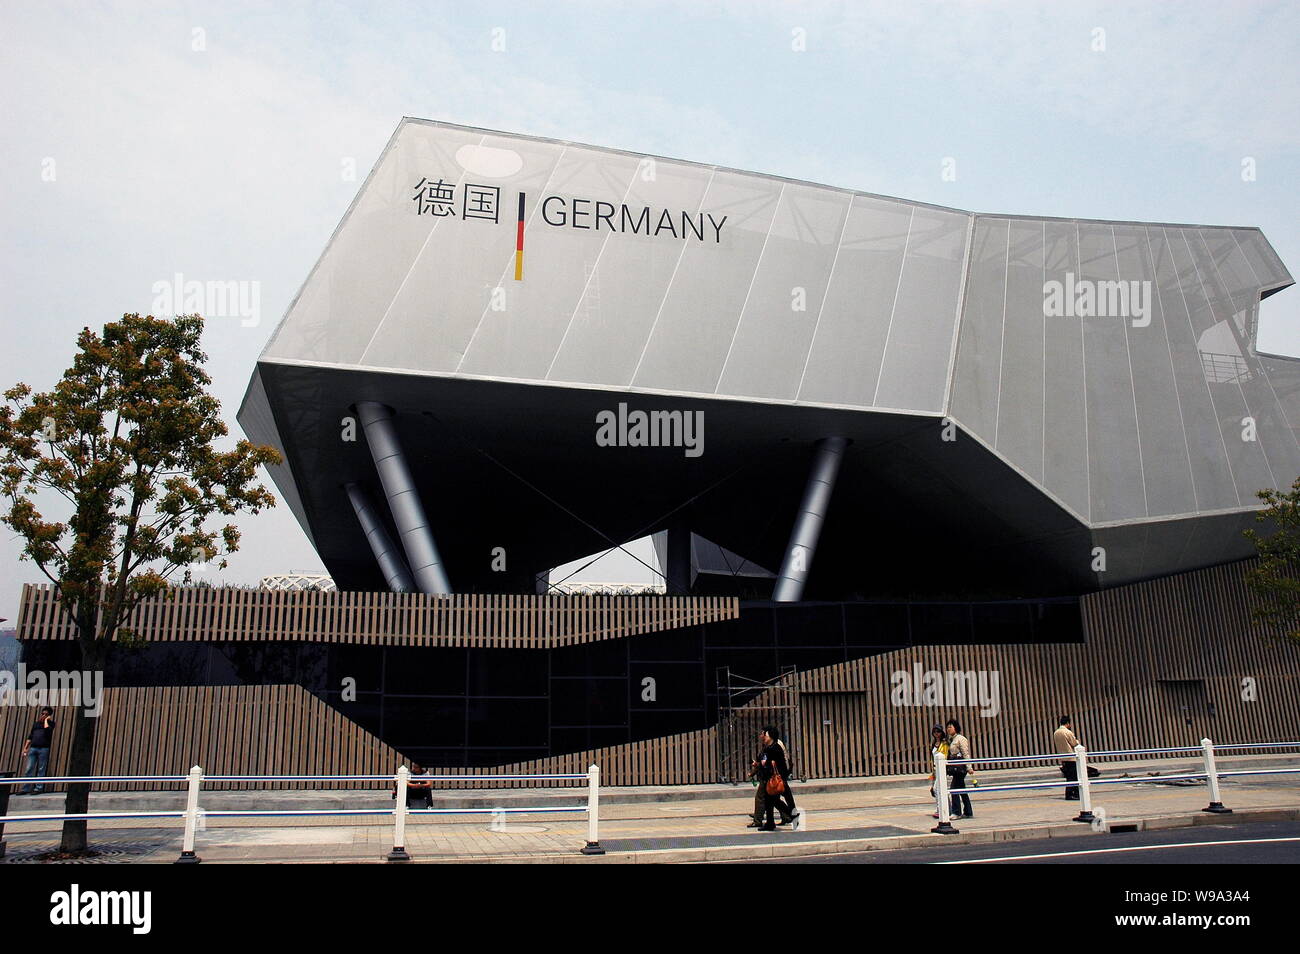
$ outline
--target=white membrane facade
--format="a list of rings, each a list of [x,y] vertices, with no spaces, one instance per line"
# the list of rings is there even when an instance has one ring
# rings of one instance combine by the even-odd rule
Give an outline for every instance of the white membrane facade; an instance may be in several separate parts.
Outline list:
[[[567,488],[623,518],[617,533],[644,535],[668,525],[657,518],[725,479],[729,467],[772,453],[769,497],[758,474],[731,492],[735,513],[699,506],[690,529],[762,566],[780,567],[807,466],[776,442],[807,456],[818,439],[839,435],[851,442],[827,526],[848,529],[829,551],[849,575],[857,539],[904,536],[903,510],[968,532],[966,565],[980,562],[985,539],[1028,565],[1056,560],[1074,587],[1107,585],[1248,556],[1242,534],[1265,488],[1288,488],[1300,473],[1300,360],[1256,352],[1260,299],[1293,284],[1291,276],[1258,229],[984,215],[685,161],[404,118],[262,355],[239,418],[252,437],[286,450],[274,478],[342,586],[352,579],[366,541],[342,487],[350,482],[382,501],[368,455],[338,443],[339,421],[361,402],[392,407],[424,507],[455,582],[465,546],[481,546],[466,512],[482,514],[543,569],[611,544],[613,530],[549,547],[561,524],[540,524],[537,506],[489,493],[471,459],[478,451],[535,490],[554,499]],[[592,442],[592,414],[614,412],[623,402],[711,414],[702,455],[630,458]],[[1087,564],[1097,543],[1111,549],[1105,571]],[[941,443],[945,426],[960,435],[955,446]]]

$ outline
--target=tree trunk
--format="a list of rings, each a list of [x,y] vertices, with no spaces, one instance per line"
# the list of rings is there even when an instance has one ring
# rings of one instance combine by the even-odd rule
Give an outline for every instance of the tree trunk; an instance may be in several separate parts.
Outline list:
[[[97,724],[98,719],[88,714],[84,706],[78,707],[66,775],[72,776],[87,776],[92,774]],[[60,852],[83,852],[87,850],[87,822],[83,820],[64,821]],[[91,783],[69,783],[63,811],[68,814],[85,814],[88,810]],[[104,649],[96,640],[87,640],[82,638],[82,671],[91,673],[103,669]]]

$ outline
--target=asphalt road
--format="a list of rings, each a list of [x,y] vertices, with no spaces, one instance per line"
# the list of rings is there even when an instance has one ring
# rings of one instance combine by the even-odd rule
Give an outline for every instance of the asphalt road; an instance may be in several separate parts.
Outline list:
[[[863,852],[784,859],[766,859],[764,863],[879,864],[1105,864],[1109,865],[1174,864],[1300,864],[1300,822],[1253,822],[1156,831],[1030,840],[1018,842]]]

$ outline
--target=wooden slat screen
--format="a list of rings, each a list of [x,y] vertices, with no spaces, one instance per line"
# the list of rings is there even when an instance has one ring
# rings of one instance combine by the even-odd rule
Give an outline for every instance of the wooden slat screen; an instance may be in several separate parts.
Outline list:
[[[1241,576],[1250,560],[1098,592],[1082,598],[1084,644],[947,645],[918,647],[799,673],[805,768],[811,776],[893,775],[928,771],[930,726],[956,716],[979,756],[1046,753],[1060,714],[1072,714],[1076,733],[1093,751],[1195,745],[1205,736],[1222,743],[1294,740],[1294,714],[1300,711],[1300,647],[1279,642],[1250,622],[1250,595]],[[999,673],[1001,710],[996,717],[982,717],[977,705],[901,708],[890,703],[893,672],[910,672],[918,661],[924,670],[982,671]],[[1256,701],[1245,701],[1242,679],[1254,679]]]
[[[399,753],[298,685],[105,688],[92,775],[185,774],[193,764],[201,765],[207,774],[357,774],[394,771],[403,760]],[[0,707],[0,750],[6,754],[0,769],[21,772],[20,750],[39,710],[35,707]],[[73,707],[55,706],[56,720],[49,775],[66,774],[75,715]],[[326,789],[384,787],[382,783],[321,782],[317,783],[205,783],[207,789],[280,787]],[[98,784],[95,790],[118,790],[143,787],[129,783]],[[183,789],[185,784],[149,783],[146,788]]]
[[[739,601],[733,597],[685,597],[581,595],[459,594],[439,597],[413,593],[297,591],[194,587],[172,589],[162,596],[142,603],[124,628],[149,641],[310,641],[395,645],[474,646],[547,649],[739,618]],[[18,639],[75,639],[73,624],[61,610],[52,584],[25,584],[16,628]]]

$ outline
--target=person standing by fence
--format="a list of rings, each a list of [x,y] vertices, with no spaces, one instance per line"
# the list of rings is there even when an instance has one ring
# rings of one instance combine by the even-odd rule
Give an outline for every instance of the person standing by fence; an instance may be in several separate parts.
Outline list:
[[[964,792],[967,777],[970,772],[970,765],[949,765],[948,771],[951,794],[950,814],[954,818],[974,818],[970,797]],[[961,733],[960,723],[954,718],[945,723],[948,737],[948,758],[952,760],[968,760],[972,758],[970,741]]]
[[[52,736],[55,723],[53,710],[48,707],[43,707],[23,746],[22,756],[26,761],[22,777],[42,777],[47,776]],[[44,790],[44,786],[27,784],[20,789],[19,794],[41,794]]]
[[[1053,734],[1054,751],[1063,755],[1061,762],[1061,771],[1067,782],[1065,793],[1065,800],[1078,800],[1080,796],[1077,784],[1077,763],[1074,749],[1081,743],[1072,731],[1071,716],[1061,715],[1058,727]]]

